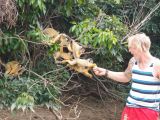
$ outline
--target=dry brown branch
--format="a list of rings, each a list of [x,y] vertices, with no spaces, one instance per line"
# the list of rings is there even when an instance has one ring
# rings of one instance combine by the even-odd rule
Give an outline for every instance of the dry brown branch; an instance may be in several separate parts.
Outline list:
[[[68,82],[73,82],[71,80],[73,76],[75,73],[72,73],[70,77],[67,81],[66,84],[63,85],[60,90],[64,92],[66,92],[72,90],[76,88],[81,87],[81,84],[74,83],[74,84],[71,88],[69,85],[69,88],[66,88],[66,86],[70,83]]]
[[[67,116],[63,119],[66,120],[76,120],[80,117],[81,111],[76,110],[78,109],[78,106],[80,103],[81,102],[79,98],[75,103],[75,105],[74,103],[71,107],[70,105],[70,109]]]
[[[160,6],[160,1],[157,5],[152,8],[151,9],[144,17],[143,19],[142,16],[137,16],[136,20],[137,19],[136,21],[139,21],[138,23],[136,22],[134,22],[134,26],[133,24],[131,29],[125,37],[123,37],[123,40],[122,38],[121,43],[123,43],[125,39],[134,34],[140,31],[143,26],[152,18],[155,12]],[[142,13],[142,11],[141,9],[138,14],[138,15]],[[145,4],[144,2],[144,4],[142,7],[143,10],[143,8]],[[140,21],[140,17],[142,20]]]
[[[50,108],[50,110],[49,108],[50,112],[56,116],[57,120],[62,120],[63,118],[62,113],[61,115],[61,111],[56,111]]]
[[[72,112],[74,117],[69,117],[65,119],[67,120],[77,120],[80,116],[81,111],[79,111],[77,110],[78,106],[77,104],[70,110],[70,114]]]
[[[94,78],[92,78],[93,80],[98,81],[99,85],[103,88],[105,92],[115,97],[121,99],[119,100],[124,100],[122,97],[117,94],[113,93],[113,91],[108,89],[104,84],[101,79],[100,79],[93,74],[94,76]]]
[[[11,27],[16,25],[17,18],[18,14],[16,6],[15,0],[0,0],[0,23],[4,23],[8,26],[6,27]]]

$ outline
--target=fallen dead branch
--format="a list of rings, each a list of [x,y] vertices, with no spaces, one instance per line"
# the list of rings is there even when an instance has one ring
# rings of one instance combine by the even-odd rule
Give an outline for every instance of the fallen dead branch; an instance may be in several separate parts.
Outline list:
[[[15,0],[0,0],[0,25],[2,23],[6,23],[7,27],[15,26],[16,24],[18,13],[16,5]]]

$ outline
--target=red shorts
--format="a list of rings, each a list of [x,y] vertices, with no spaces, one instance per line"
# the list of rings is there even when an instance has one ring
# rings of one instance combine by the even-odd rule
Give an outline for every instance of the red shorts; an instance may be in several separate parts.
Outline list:
[[[121,120],[160,120],[158,119],[159,113],[159,112],[146,108],[136,108],[128,107],[126,106],[123,111],[122,114]]]

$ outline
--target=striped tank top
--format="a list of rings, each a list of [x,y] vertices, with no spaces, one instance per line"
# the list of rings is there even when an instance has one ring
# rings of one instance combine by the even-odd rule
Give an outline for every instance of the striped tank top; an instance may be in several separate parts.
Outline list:
[[[139,66],[135,63],[132,68],[132,75],[131,82],[132,80],[131,89],[129,93],[129,96],[128,96],[126,105],[129,107],[141,108],[142,107],[148,108],[152,109],[156,111],[160,111],[159,105],[160,101],[160,81],[159,79],[154,77],[153,74],[153,63],[147,68],[143,70],[139,68]]]

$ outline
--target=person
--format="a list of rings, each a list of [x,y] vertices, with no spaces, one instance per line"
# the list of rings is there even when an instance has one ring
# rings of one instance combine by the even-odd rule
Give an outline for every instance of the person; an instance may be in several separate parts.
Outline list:
[[[124,83],[132,81],[131,82],[131,88],[129,94],[127,98],[125,107],[124,108],[121,116],[121,120],[158,120],[158,115],[159,117],[158,111],[160,111],[160,61],[159,59],[151,55],[150,50],[151,42],[149,37],[144,33],[138,33],[128,38],[128,49],[131,54],[132,54],[132,58],[129,61],[128,66],[124,72],[117,72],[109,70],[99,67],[95,67],[93,68],[93,72],[98,76],[105,76],[113,80]]]

